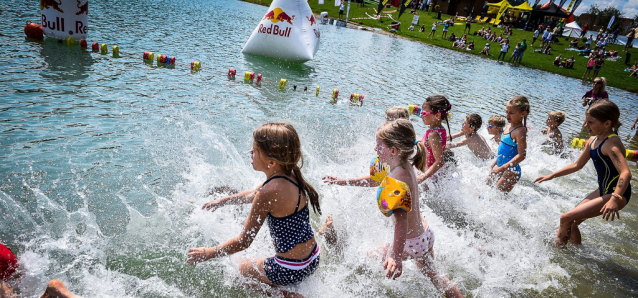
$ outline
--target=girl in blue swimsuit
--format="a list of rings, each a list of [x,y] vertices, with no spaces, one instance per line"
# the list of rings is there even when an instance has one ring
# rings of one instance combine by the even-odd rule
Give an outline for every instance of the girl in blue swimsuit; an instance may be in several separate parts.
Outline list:
[[[500,141],[497,153],[497,160],[493,163],[491,173],[487,180],[490,185],[497,178],[497,188],[504,192],[509,192],[520,179],[521,175],[521,169],[519,164],[526,158],[526,137],[527,133],[526,122],[527,117],[530,111],[530,105],[528,99],[523,96],[515,96],[509,100],[506,106],[506,118],[510,125],[505,128]]]
[[[188,253],[188,263],[192,264],[236,253],[248,248],[256,236],[264,222],[267,222],[276,252],[274,257],[242,261],[239,270],[243,276],[249,277],[274,287],[266,294],[288,296],[289,293],[280,291],[275,287],[297,284],[313,274],[319,264],[319,252],[309,220],[309,204],[315,213],[321,214],[317,192],[304,179],[298,164],[302,157],[300,141],[296,131],[290,124],[274,123],[262,125],[253,132],[252,164],[254,169],[265,173],[267,179],[260,187],[206,203],[201,209],[213,211],[225,205],[251,203],[252,207],[248,218],[240,235],[226,242],[211,248],[191,248]]]
[[[621,140],[617,135],[617,130],[620,125],[619,120],[620,112],[617,106],[609,101],[597,101],[587,110],[585,125],[591,136],[587,142],[583,151],[577,161],[558,171],[546,176],[542,176],[533,181],[539,183],[576,172],[584,167],[590,158],[594,164],[598,177],[598,189],[592,192],[580,203],[573,209],[563,214],[560,219],[560,226],[555,240],[558,245],[563,245],[568,242],[576,244],[581,244],[581,235],[578,225],[587,219],[602,215],[604,220],[612,220],[616,217],[620,218],[618,211],[623,209],[631,198],[631,187],[630,183],[632,176],[625,159],[625,149]]]

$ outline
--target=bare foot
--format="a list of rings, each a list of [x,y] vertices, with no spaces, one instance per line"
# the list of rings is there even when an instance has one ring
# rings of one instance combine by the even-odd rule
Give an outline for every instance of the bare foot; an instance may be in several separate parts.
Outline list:
[[[77,298],[80,296],[75,295],[68,290],[67,288],[61,281],[57,280],[51,280],[47,285],[45,292],[41,297],[42,298]]]
[[[337,235],[333,225],[333,220],[331,216],[328,216],[325,222],[325,223],[320,229],[318,233],[319,235],[323,235],[329,245],[335,245],[337,241]]]

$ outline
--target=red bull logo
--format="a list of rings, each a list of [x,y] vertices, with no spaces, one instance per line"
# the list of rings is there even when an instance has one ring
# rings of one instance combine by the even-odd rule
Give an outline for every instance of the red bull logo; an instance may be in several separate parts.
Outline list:
[[[262,20],[269,20],[274,23],[280,22],[287,22],[291,25],[293,25],[293,21],[295,17],[295,15],[292,16],[292,17],[287,14],[280,8],[276,8],[271,11],[267,12]]]
[[[262,20],[268,20],[274,23],[282,22],[286,22],[291,25],[293,25],[294,15],[292,17],[287,14],[280,8],[276,8],[271,11],[267,12]],[[289,37],[291,32],[291,27],[286,28],[282,28],[278,25],[272,24],[268,27],[261,23],[258,28],[258,32],[265,34],[278,35],[284,37]]]
[[[311,17],[305,17],[309,20],[307,21],[310,21],[310,26],[316,25],[317,23],[315,18],[314,15],[309,16]]]

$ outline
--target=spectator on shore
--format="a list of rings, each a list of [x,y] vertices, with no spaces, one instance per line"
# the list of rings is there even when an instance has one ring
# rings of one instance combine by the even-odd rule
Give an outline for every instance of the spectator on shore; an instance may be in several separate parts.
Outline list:
[[[566,68],[573,68],[575,61],[575,59],[573,55],[572,55],[570,59],[566,60],[566,62],[564,66]]]
[[[465,35],[466,29],[468,33],[471,33],[471,19],[469,18],[466,19],[466,24],[464,30],[463,34],[464,33]]]
[[[456,41],[457,37],[455,36],[454,32],[452,32],[448,39],[450,41]]]
[[[638,28],[635,29],[630,31],[628,35],[627,33],[627,41],[623,50],[623,52],[626,52],[633,47],[633,42],[635,37],[635,33]]]
[[[527,48],[527,46],[526,39],[522,39],[524,40],[520,43],[520,51],[518,57],[518,63],[521,64],[522,62],[522,58]]]
[[[419,31],[420,32],[424,32],[425,31],[425,27],[426,26],[422,25]]]
[[[569,47],[572,47],[577,48],[578,46],[579,40],[580,39],[576,38],[574,39],[570,42]]]
[[[509,60],[508,59],[508,63],[512,63],[511,62],[513,59],[515,64],[516,63],[520,54],[521,43],[518,43],[515,47],[511,56]]]
[[[592,56],[594,55],[590,55],[589,58],[586,68],[586,70],[582,77],[583,79],[587,76],[587,79],[591,78],[588,75],[590,75],[593,68],[595,64],[596,59]]]
[[[341,0],[341,2],[339,10],[338,18],[340,21],[342,17],[344,12],[345,7],[344,0]]]
[[[593,82],[593,88],[587,92],[583,97],[583,104],[582,102],[583,107],[590,105],[595,102],[599,100],[609,100],[609,96],[605,89],[606,89],[606,79],[603,77],[596,77]]]
[[[489,56],[490,44],[488,43],[487,42],[484,48],[480,53],[481,54],[485,54],[483,55]]]
[[[531,42],[531,46],[532,48],[534,44],[538,37],[540,33],[540,28],[538,29],[534,32],[533,39],[532,44]]]
[[[497,61],[499,61],[502,56],[503,58],[503,63],[509,48],[509,40],[505,40],[501,45],[501,51],[498,57],[497,56]]]
[[[560,66],[561,61],[562,57],[562,56],[560,53],[555,59],[553,62],[554,65],[556,66]]]
[[[600,71],[602,67],[605,62],[602,55],[598,55],[596,61],[595,61],[593,77],[597,77],[599,72]]]
[[[444,25],[442,35],[442,39],[445,39],[447,35],[449,27],[450,27],[450,23],[452,23],[452,21],[450,20],[446,20],[445,22],[444,20]]]
[[[431,31],[429,35],[428,34],[428,38],[434,37],[436,32],[437,26],[437,22],[435,22],[437,21],[433,22]]]
[[[582,31],[580,36],[581,38],[584,37],[584,36],[587,32],[589,28],[588,24],[586,24],[582,27]]]

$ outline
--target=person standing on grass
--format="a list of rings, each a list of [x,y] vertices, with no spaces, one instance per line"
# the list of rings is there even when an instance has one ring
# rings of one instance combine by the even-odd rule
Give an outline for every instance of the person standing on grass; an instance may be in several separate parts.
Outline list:
[[[442,39],[445,39],[447,35],[449,27],[450,27],[450,23],[453,21],[449,20],[446,20],[444,23],[443,31],[442,35]]]
[[[428,38],[436,36],[435,35],[437,26],[437,22],[435,22],[437,21],[433,22],[432,29],[429,35],[428,34]]]
[[[628,52],[629,49],[633,47],[633,43],[635,36],[635,31],[637,30],[631,30],[627,36],[627,41],[623,50],[624,52]]]
[[[527,48],[527,46],[526,39],[522,39],[524,40],[520,43],[520,49],[518,57],[518,63],[521,64],[523,55]]]
[[[538,29],[534,32],[533,39],[531,46],[533,47],[533,45],[537,39],[540,33],[540,28]]]
[[[338,16],[339,20],[342,18],[344,11],[345,7],[344,0],[342,0],[340,5],[339,14]]]
[[[503,63],[507,53],[508,52],[509,46],[509,41],[507,38],[501,45],[501,51],[497,59],[498,62],[502,56],[503,58]]]

